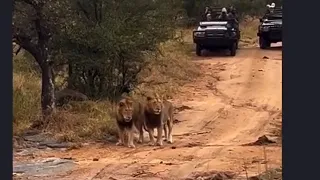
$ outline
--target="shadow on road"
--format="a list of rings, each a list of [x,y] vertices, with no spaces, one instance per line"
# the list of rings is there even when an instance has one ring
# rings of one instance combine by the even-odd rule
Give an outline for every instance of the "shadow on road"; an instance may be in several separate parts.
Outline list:
[[[229,55],[229,50],[222,50],[224,49],[211,51],[207,50],[202,50],[201,56],[196,56],[195,49],[190,52],[190,53],[194,58],[195,61],[203,60],[207,60],[208,59],[213,60],[210,58],[218,58],[218,59],[222,58],[226,59],[231,58],[229,59],[233,58],[233,57]],[[270,48],[266,49],[261,49],[257,46],[243,47],[240,46],[235,57],[240,56],[238,55],[242,56],[247,53],[244,52],[255,50],[255,51],[266,52],[270,52],[275,51],[281,52],[282,50],[282,46],[277,45],[275,46],[271,46]],[[281,59],[278,60],[282,60],[282,57]],[[279,59],[274,59],[277,60]]]
[[[282,51],[282,46],[273,46],[272,48],[272,46],[269,48],[263,50],[270,51]]]
[[[196,58],[193,60],[203,60],[209,58],[207,59],[216,58],[214,57],[219,58],[233,58],[233,56],[228,55],[231,53],[227,50],[216,50],[214,51],[202,50],[201,56],[197,56],[194,50],[192,53],[192,56]]]
[[[229,53],[230,54],[229,50],[217,50],[211,51],[207,50],[203,50],[202,52],[202,56],[205,57],[230,57]]]

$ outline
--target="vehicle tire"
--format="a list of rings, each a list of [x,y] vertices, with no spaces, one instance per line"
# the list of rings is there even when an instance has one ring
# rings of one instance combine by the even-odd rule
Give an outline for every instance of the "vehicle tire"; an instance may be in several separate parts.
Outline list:
[[[230,49],[230,56],[235,56],[236,55],[237,47],[237,42],[234,42],[230,47],[229,51]]]
[[[201,53],[202,49],[200,45],[196,44],[196,54],[197,56],[201,56]]]
[[[238,47],[239,43],[239,42],[241,38],[240,30],[239,32],[237,44],[237,49],[239,49],[239,45]]]
[[[262,37],[259,37],[259,43],[260,49],[265,49],[270,47],[271,43],[266,40]]]

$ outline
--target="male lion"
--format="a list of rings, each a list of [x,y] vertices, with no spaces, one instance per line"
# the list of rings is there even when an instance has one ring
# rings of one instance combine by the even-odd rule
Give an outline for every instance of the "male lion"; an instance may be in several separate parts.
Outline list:
[[[163,100],[163,98],[160,98],[158,94],[154,94],[156,95],[152,97],[150,96],[147,97],[147,101],[146,105],[144,109],[145,121],[146,130],[148,131],[150,140],[150,145],[157,145],[161,146],[163,145],[162,138],[162,129],[164,129],[165,137],[165,141],[167,141],[171,144],[173,142],[172,138],[173,118],[173,111],[174,109],[172,103],[166,100]],[[155,144],[154,135],[153,137],[154,132],[154,128],[157,128],[157,141]]]
[[[117,127],[118,125],[119,140],[116,145],[124,145],[125,143],[125,134],[127,131],[128,135],[128,141],[126,145],[130,148],[134,148],[135,146],[133,142],[134,138],[133,136],[134,132],[134,126],[139,132],[139,142],[143,143],[144,140],[143,135],[143,121],[144,123],[143,109],[142,104],[138,102],[134,102],[131,98],[127,97],[123,97],[119,102],[117,108],[116,117]]]

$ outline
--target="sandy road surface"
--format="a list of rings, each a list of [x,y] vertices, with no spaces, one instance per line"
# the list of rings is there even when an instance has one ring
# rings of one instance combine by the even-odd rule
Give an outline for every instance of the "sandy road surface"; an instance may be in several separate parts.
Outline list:
[[[175,107],[187,106],[188,108],[179,112],[174,117],[180,121],[174,126],[174,145],[165,144],[163,148],[151,147],[144,145],[138,145],[136,149],[130,149],[107,144],[96,144],[85,146],[79,149],[62,152],[51,151],[39,153],[37,157],[71,157],[77,160],[76,168],[70,172],[48,177],[34,177],[30,179],[53,179],[78,180],[93,179],[179,179],[187,177],[194,171],[231,171],[239,174],[239,176],[244,176],[246,170],[249,175],[255,175],[259,172],[264,171],[265,165],[260,165],[264,158],[264,151],[267,155],[267,168],[282,166],[281,145],[272,145],[265,146],[265,152],[263,146],[242,146],[244,144],[256,141],[262,135],[272,136],[275,124],[281,122],[282,116],[282,55],[281,48],[273,48],[269,50],[261,50],[257,48],[244,48],[239,50],[237,56],[233,57],[223,56],[208,56],[195,58],[195,63],[199,63],[204,75],[197,80],[183,87],[180,95],[174,98]],[[95,157],[99,161],[92,161]]]

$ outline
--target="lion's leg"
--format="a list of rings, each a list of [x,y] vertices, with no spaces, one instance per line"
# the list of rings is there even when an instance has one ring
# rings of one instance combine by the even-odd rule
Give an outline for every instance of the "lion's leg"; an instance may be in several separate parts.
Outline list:
[[[139,138],[138,143],[139,143],[143,144],[144,142],[143,129],[143,128],[141,125],[139,128]]]
[[[134,137],[133,129],[130,129],[128,133],[128,147],[130,148],[134,148],[135,146],[133,141]]]
[[[169,143],[173,143],[172,133],[173,125],[173,121],[174,120],[170,119],[167,121],[168,129],[169,129],[168,136],[168,141]]]
[[[163,126],[165,138],[164,141],[167,141],[168,139],[168,125],[167,127],[166,123],[164,123],[164,126]]]
[[[117,146],[124,145],[124,131],[119,128],[118,132],[119,136],[118,142],[116,144]]]
[[[149,145],[154,145],[155,143],[154,136],[154,132],[153,128],[148,128],[149,139],[150,139]]]
[[[157,128],[157,145],[162,146],[163,144],[162,137],[163,127],[161,124],[161,126]]]

